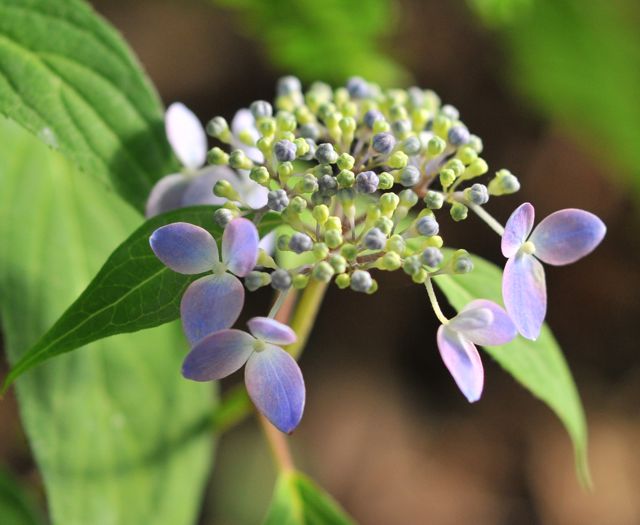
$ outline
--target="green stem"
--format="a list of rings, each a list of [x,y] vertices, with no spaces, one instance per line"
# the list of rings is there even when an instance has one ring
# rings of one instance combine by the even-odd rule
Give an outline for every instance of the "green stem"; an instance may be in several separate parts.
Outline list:
[[[428,278],[425,283],[425,285],[429,298],[431,305],[436,316],[440,322],[444,325],[448,324],[450,322],[447,318],[443,313],[440,307],[436,297],[431,278]]]
[[[480,206],[476,204],[472,203],[465,203],[469,208],[492,228],[499,236],[503,236],[504,232],[504,227],[485,210]]]

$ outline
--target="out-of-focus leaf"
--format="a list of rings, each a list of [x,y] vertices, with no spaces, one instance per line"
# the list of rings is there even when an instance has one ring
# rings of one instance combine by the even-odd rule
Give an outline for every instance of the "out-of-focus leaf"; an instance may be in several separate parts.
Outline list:
[[[178,274],[159,261],[150,248],[149,237],[155,229],[168,223],[184,221],[199,225],[210,231],[216,239],[221,239],[222,231],[213,220],[214,206],[199,206],[174,211],[149,219],[116,248],[86,289],[58,320],[14,366],[5,380],[4,389],[25,372],[40,363],[55,356],[109,336],[151,328],[179,318],[181,297],[187,286],[200,276]],[[264,217],[260,224],[260,233],[262,237],[282,222],[279,215],[271,214]]]
[[[623,176],[621,180],[640,193],[640,170],[637,158],[637,146],[640,142],[640,105],[637,101],[640,87],[640,4],[635,0],[600,1],[588,2],[578,0],[473,0],[472,5],[476,6],[485,20],[497,18],[503,5],[515,15],[502,22],[501,33],[507,54],[512,65],[510,75],[520,91],[545,113],[554,119],[618,169],[610,170],[613,175]],[[522,3],[530,3],[529,8],[520,9]]]
[[[537,341],[530,341],[519,336],[509,344],[497,347],[484,348],[503,368],[532,393],[550,407],[561,420],[570,436],[574,446],[577,474],[583,484],[590,485],[587,451],[587,430],[584,412],[576,387],[562,352],[549,327],[545,324]],[[471,301],[480,298],[487,299],[502,305],[501,283],[502,279],[502,271],[491,263],[477,256],[473,256],[474,270],[470,274],[453,276],[443,275],[435,278],[435,282],[445,294],[452,305],[459,310]]]
[[[310,479],[298,472],[282,472],[277,480],[272,501],[263,525],[354,525],[354,521],[348,517],[335,501],[325,492],[314,484]]]
[[[143,523],[189,525],[195,521],[211,459],[210,416],[214,406],[210,385],[184,381],[178,372],[187,346],[177,324],[93,343],[86,350],[57,357],[17,381],[16,388],[22,420],[45,484],[52,523],[62,525],[138,525]],[[0,317],[10,362],[15,363],[88,284],[108,255],[140,221],[139,216],[112,193],[106,193],[96,179],[79,174],[71,164],[13,123],[0,121]]]
[[[360,75],[384,85],[398,85],[407,81],[410,75],[385,51],[383,39],[391,35],[398,26],[398,7],[394,0],[360,0],[356,2],[339,0],[269,0],[211,0],[217,4],[228,7],[238,12],[239,23],[244,24],[248,33],[254,38],[264,41],[273,61],[281,68],[308,80],[321,80],[338,83],[353,75]]]
[[[0,5],[0,113],[12,119],[69,158],[89,176],[113,185],[123,198],[141,211],[154,181],[170,171],[170,150],[163,132],[163,111],[159,99],[136,60],[120,36],[82,0],[1,0]]]
[[[44,525],[44,520],[39,510],[31,498],[19,484],[18,481],[0,469],[0,515],[3,525]]]

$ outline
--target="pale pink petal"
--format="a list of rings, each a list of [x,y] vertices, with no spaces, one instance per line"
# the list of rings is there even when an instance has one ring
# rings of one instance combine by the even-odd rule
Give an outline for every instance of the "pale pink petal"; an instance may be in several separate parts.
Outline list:
[[[205,337],[217,331],[231,327],[237,320],[241,312],[244,302],[244,288],[239,279],[228,273],[205,276],[191,283],[184,294],[181,301],[181,317],[184,333],[192,346]]]
[[[166,266],[179,273],[190,275],[210,271],[219,260],[216,242],[209,232],[203,228],[189,223],[177,222],[160,227],[153,232],[149,239],[150,245],[155,254]]]
[[[152,189],[146,204],[145,211],[145,216],[148,218],[182,207],[182,203],[183,197],[190,183],[188,179],[183,175],[178,173],[165,176],[156,182]]]
[[[533,225],[535,214],[533,206],[529,203],[523,203],[510,216],[505,226],[505,230],[502,238],[501,247],[503,255],[508,258],[513,256],[527,239]]]
[[[598,246],[606,234],[606,226],[595,214],[579,209],[565,209],[553,213],[540,222],[534,230],[530,239],[535,246],[535,255],[544,262],[553,265],[563,265],[572,263],[588,254]]]
[[[245,383],[250,397],[260,412],[275,426],[284,433],[291,433],[298,425],[302,417],[305,403],[305,387],[303,377],[298,365],[292,356],[277,346],[267,344],[264,350],[254,352],[247,362],[245,370]]]
[[[235,218],[225,228],[222,241],[222,259],[232,273],[242,277],[248,274],[255,266],[257,262],[259,237],[258,232],[255,226],[250,220],[243,218]]]
[[[237,138],[241,132],[248,132],[255,143],[261,137],[257,129],[254,117],[249,109],[244,108],[237,111],[234,116],[231,123],[231,130],[233,137],[232,145],[244,151],[248,158],[257,163],[264,163],[264,157],[262,153],[257,147],[249,146]]]
[[[243,331],[232,329],[225,329],[214,333],[200,340],[186,357],[182,367],[182,373],[185,378],[197,381],[207,381],[221,379],[231,374],[244,365],[253,351],[255,338]]]
[[[491,321],[485,326],[471,326],[459,330],[464,336],[475,344],[483,346],[496,346],[505,344],[513,340],[517,335],[517,331],[515,326],[511,319],[503,309],[494,302],[482,299],[478,299],[471,302],[462,309],[459,316],[474,311],[491,312]],[[454,318],[449,326],[453,325]]]
[[[165,129],[168,140],[174,152],[185,168],[196,169],[200,167],[205,163],[207,151],[207,140],[205,132],[200,122],[194,113],[183,104],[178,102],[170,105],[167,110],[165,116]]]
[[[216,182],[220,180],[228,180],[233,186],[235,179],[235,174],[230,168],[223,166],[211,166],[197,176],[192,179],[184,193],[181,205],[184,207],[200,205],[221,205],[227,202],[227,199],[218,197],[213,194],[213,188]]]
[[[296,342],[297,338],[295,333],[290,327],[271,318],[265,317],[254,317],[247,322],[250,331],[256,338],[278,345],[288,345]]]
[[[503,299],[508,313],[520,334],[529,339],[534,340],[538,338],[546,313],[547,302],[545,276],[542,264],[532,255],[521,253],[507,261],[503,276],[502,287]]]
[[[437,341],[440,354],[446,366],[453,377],[458,387],[469,402],[476,402],[480,397],[483,389],[484,375],[483,366],[478,352],[474,344],[463,337],[460,333],[450,329],[446,326],[441,326],[437,333]]]

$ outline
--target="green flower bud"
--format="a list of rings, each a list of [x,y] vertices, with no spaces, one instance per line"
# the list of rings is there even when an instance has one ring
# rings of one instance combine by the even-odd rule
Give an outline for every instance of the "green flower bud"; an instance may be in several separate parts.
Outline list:
[[[350,188],[354,185],[355,181],[355,174],[347,169],[343,169],[337,176],[337,181],[340,188]]]
[[[245,276],[244,281],[245,286],[248,290],[253,292],[262,287],[269,285],[271,281],[271,277],[268,273],[264,272],[255,271],[251,271]]]
[[[428,191],[424,198],[424,202],[427,208],[432,209],[430,210],[436,209],[441,209],[444,203],[444,197],[441,193],[434,191]]]
[[[347,153],[342,153],[337,160],[337,164],[340,170],[351,170],[355,163],[354,157]]]
[[[356,246],[349,243],[347,243],[342,246],[340,251],[341,255],[345,257],[347,260],[352,261],[356,259],[358,254],[358,250]]]
[[[455,172],[450,169],[443,169],[440,171],[439,178],[440,182],[443,188],[445,189],[452,185],[456,178]]]
[[[387,172],[383,172],[378,175],[379,181],[378,185],[378,189],[383,190],[391,189],[395,182],[393,176]]]
[[[259,131],[262,136],[270,137],[274,135],[276,130],[276,123],[275,119],[271,118],[261,118],[257,123],[257,127]]]
[[[520,184],[517,178],[509,171],[505,169],[500,169],[496,174],[495,178],[489,183],[488,187],[490,195],[498,196],[511,194],[517,192],[520,188]]]
[[[325,228],[329,230],[329,229],[333,230],[342,231],[342,223],[340,217],[334,216],[330,216],[327,220],[325,224]]]
[[[465,166],[458,158],[453,158],[446,163],[444,167],[446,169],[452,170],[457,177],[461,176],[465,171]]]
[[[223,117],[217,116],[219,117],[215,117],[208,122],[206,126],[206,130],[207,134],[222,141],[226,143],[230,142],[231,137],[231,133],[228,126],[227,121]]]
[[[320,242],[321,243],[315,243],[312,248],[313,254],[316,260],[320,261],[325,259],[329,255],[329,250],[328,246],[324,243]]]
[[[260,167],[255,167],[251,170],[249,175],[250,179],[259,184],[263,186],[268,187],[270,179],[270,175],[266,167],[262,166],[258,166]]]
[[[369,295],[371,295],[378,291],[378,282],[374,279],[371,280],[371,285],[367,291],[366,293]]]
[[[457,250],[454,254],[452,258],[451,265],[453,273],[458,274],[463,274],[468,273],[472,271],[474,267],[473,261],[469,255],[465,250]]]
[[[471,178],[482,175],[488,172],[488,165],[485,160],[481,158],[478,158],[472,162],[466,169],[464,173],[464,178],[466,179]]]
[[[409,209],[416,205],[419,199],[415,191],[411,189],[404,189],[399,194],[399,202],[401,207],[405,207]]]
[[[379,119],[381,120],[376,120],[373,124],[372,130],[374,135],[380,133],[384,132],[388,132],[390,130],[390,126],[388,122],[385,120]]]
[[[221,179],[216,182],[213,188],[213,192],[216,196],[230,200],[239,200],[240,196],[239,195],[230,183],[230,182],[224,179]]]
[[[308,173],[303,176],[301,181],[297,184],[297,190],[301,193],[312,193],[318,190],[318,182],[317,178],[312,174]]]
[[[254,137],[252,133],[249,129],[241,130],[238,134],[238,139],[244,144],[248,146],[255,146],[255,141]]]
[[[229,165],[234,169],[239,169],[250,170],[253,166],[252,162],[246,155],[242,150],[237,149],[237,150],[232,151],[229,157]]]
[[[289,244],[291,240],[291,235],[287,234],[281,234],[277,239],[276,245],[278,250],[283,251],[290,251],[289,248]]]
[[[482,153],[483,149],[483,145],[482,141],[479,137],[475,135],[471,135],[467,144],[467,146],[473,148],[478,154]]]
[[[356,120],[351,117],[342,117],[339,122],[339,126],[342,132],[347,135],[352,135],[356,129],[357,125]]]
[[[312,272],[312,276],[319,281],[324,282],[329,282],[333,276],[335,272],[333,268],[330,264],[325,261],[321,261],[315,265]]]
[[[301,212],[306,209],[307,205],[307,201],[300,196],[295,196],[290,201],[288,208],[293,212],[297,214],[303,213]]]
[[[405,273],[409,275],[413,275],[419,271],[422,267],[422,263],[421,259],[419,255],[413,255],[406,258],[405,259],[402,267]]]
[[[401,169],[407,166],[408,160],[408,156],[402,151],[396,151],[389,157],[388,161],[388,165],[392,168],[397,169]]]
[[[394,221],[387,217],[381,217],[375,221],[374,226],[380,230],[387,236],[392,232],[394,225]]]
[[[437,136],[433,136],[427,143],[427,152],[430,157],[435,157],[441,154],[445,151],[447,145],[446,141],[441,138]]]
[[[399,254],[393,251],[389,251],[391,252],[386,253],[382,258],[378,259],[378,264],[381,270],[394,271],[398,269],[402,266],[402,260]]]
[[[446,140],[448,136],[448,132],[451,127],[453,123],[451,119],[441,114],[434,119],[433,124],[433,132],[438,136]]]
[[[279,164],[277,168],[278,175],[280,176],[281,180],[285,181],[293,174],[294,170],[292,162],[287,161]]]
[[[379,203],[380,209],[383,215],[390,218],[400,202],[400,197],[394,193],[386,193],[380,196]]]
[[[298,274],[293,277],[292,282],[292,286],[296,289],[298,290],[303,289],[307,286],[309,281],[309,277],[306,275],[302,274]]]
[[[421,267],[418,271],[413,274],[412,273],[412,278],[413,282],[420,284],[422,284],[427,281],[428,275],[429,277],[428,271]]]
[[[337,274],[342,274],[346,271],[347,263],[346,259],[342,255],[334,254],[330,256],[328,261]]]
[[[315,117],[313,113],[312,113],[307,106],[300,106],[295,109],[294,114],[297,121],[301,125],[309,124],[315,122]]]
[[[406,244],[403,238],[400,235],[396,234],[391,236],[387,242],[386,247],[387,251],[391,252],[395,252],[396,254],[403,255],[406,248]]]
[[[391,107],[389,111],[390,119],[394,121],[406,120],[408,118],[408,114],[406,108],[402,105],[396,104]]]
[[[464,146],[459,149],[456,156],[464,165],[469,165],[478,158],[477,152],[472,148],[468,146]]]
[[[218,147],[214,147],[208,151],[207,156],[207,160],[209,164],[216,165],[227,165],[229,161],[229,155],[220,148]]]
[[[306,155],[309,151],[310,149],[309,143],[303,138],[299,138],[294,141],[294,145],[296,146],[296,157],[302,157]]]
[[[296,119],[292,113],[285,111],[279,111],[276,116],[276,125],[277,131],[282,132],[291,132],[295,131],[297,124]]]
[[[326,244],[332,249],[338,248],[343,242],[343,237],[341,231],[334,229],[330,229],[325,232],[324,236]]]
[[[271,154],[271,150],[274,140],[274,136],[264,136],[259,138],[256,144],[256,146],[264,156],[268,158]]]
[[[335,282],[337,286],[341,289],[345,289],[349,287],[350,285],[350,280],[351,280],[349,275],[345,273],[342,273],[336,277]]]
[[[458,222],[466,219],[468,214],[468,208],[463,204],[459,202],[454,202],[450,209],[450,214],[454,221]]]

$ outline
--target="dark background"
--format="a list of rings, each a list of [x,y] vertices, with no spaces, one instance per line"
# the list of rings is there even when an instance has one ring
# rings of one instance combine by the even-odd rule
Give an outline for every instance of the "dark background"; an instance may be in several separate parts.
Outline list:
[[[636,451],[640,438],[640,360],[637,341],[640,279],[637,195],[619,174],[625,171],[601,146],[598,135],[587,134],[542,110],[516,88],[508,52],[498,31],[489,30],[464,2],[404,0],[396,4],[395,30],[380,40],[383,51],[414,76],[402,84],[433,88],[446,102],[457,106],[470,129],[484,139],[484,156],[493,170],[506,167],[521,179],[522,192],[490,203],[489,210],[502,222],[522,200],[534,203],[539,218],[564,207],[584,208],[598,214],[609,227],[603,246],[577,265],[548,269],[549,307],[548,319],[566,355],[585,405],[590,431],[590,458],[595,487],[592,493],[581,490],[575,478],[570,440],[554,415],[486,357],[486,388],[481,402],[470,406],[461,396],[439,358],[435,344],[436,323],[423,290],[399,272],[378,275],[381,290],[372,297],[331,288],[301,363],[307,383],[308,405],[302,424],[292,439],[297,463],[343,504],[362,524],[579,524],[628,525],[640,523],[640,459]],[[290,72],[275,64],[268,48],[241,23],[242,13],[203,3],[99,0],[93,5],[120,30],[137,54],[166,104],[178,100],[190,106],[203,121],[218,114],[228,118],[255,99],[272,99],[277,77]],[[251,419],[222,438],[201,523],[231,525],[258,522],[272,491],[273,466],[256,424]],[[447,245],[462,247],[502,264],[497,236],[482,223],[472,218],[461,224],[443,224]],[[1,432],[0,452],[15,468],[36,480],[35,467],[19,443],[19,432]],[[13,402],[0,403],[0,420],[13,427],[19,426]],[[251,306],[259,314],[269,299],[263,294]]]

